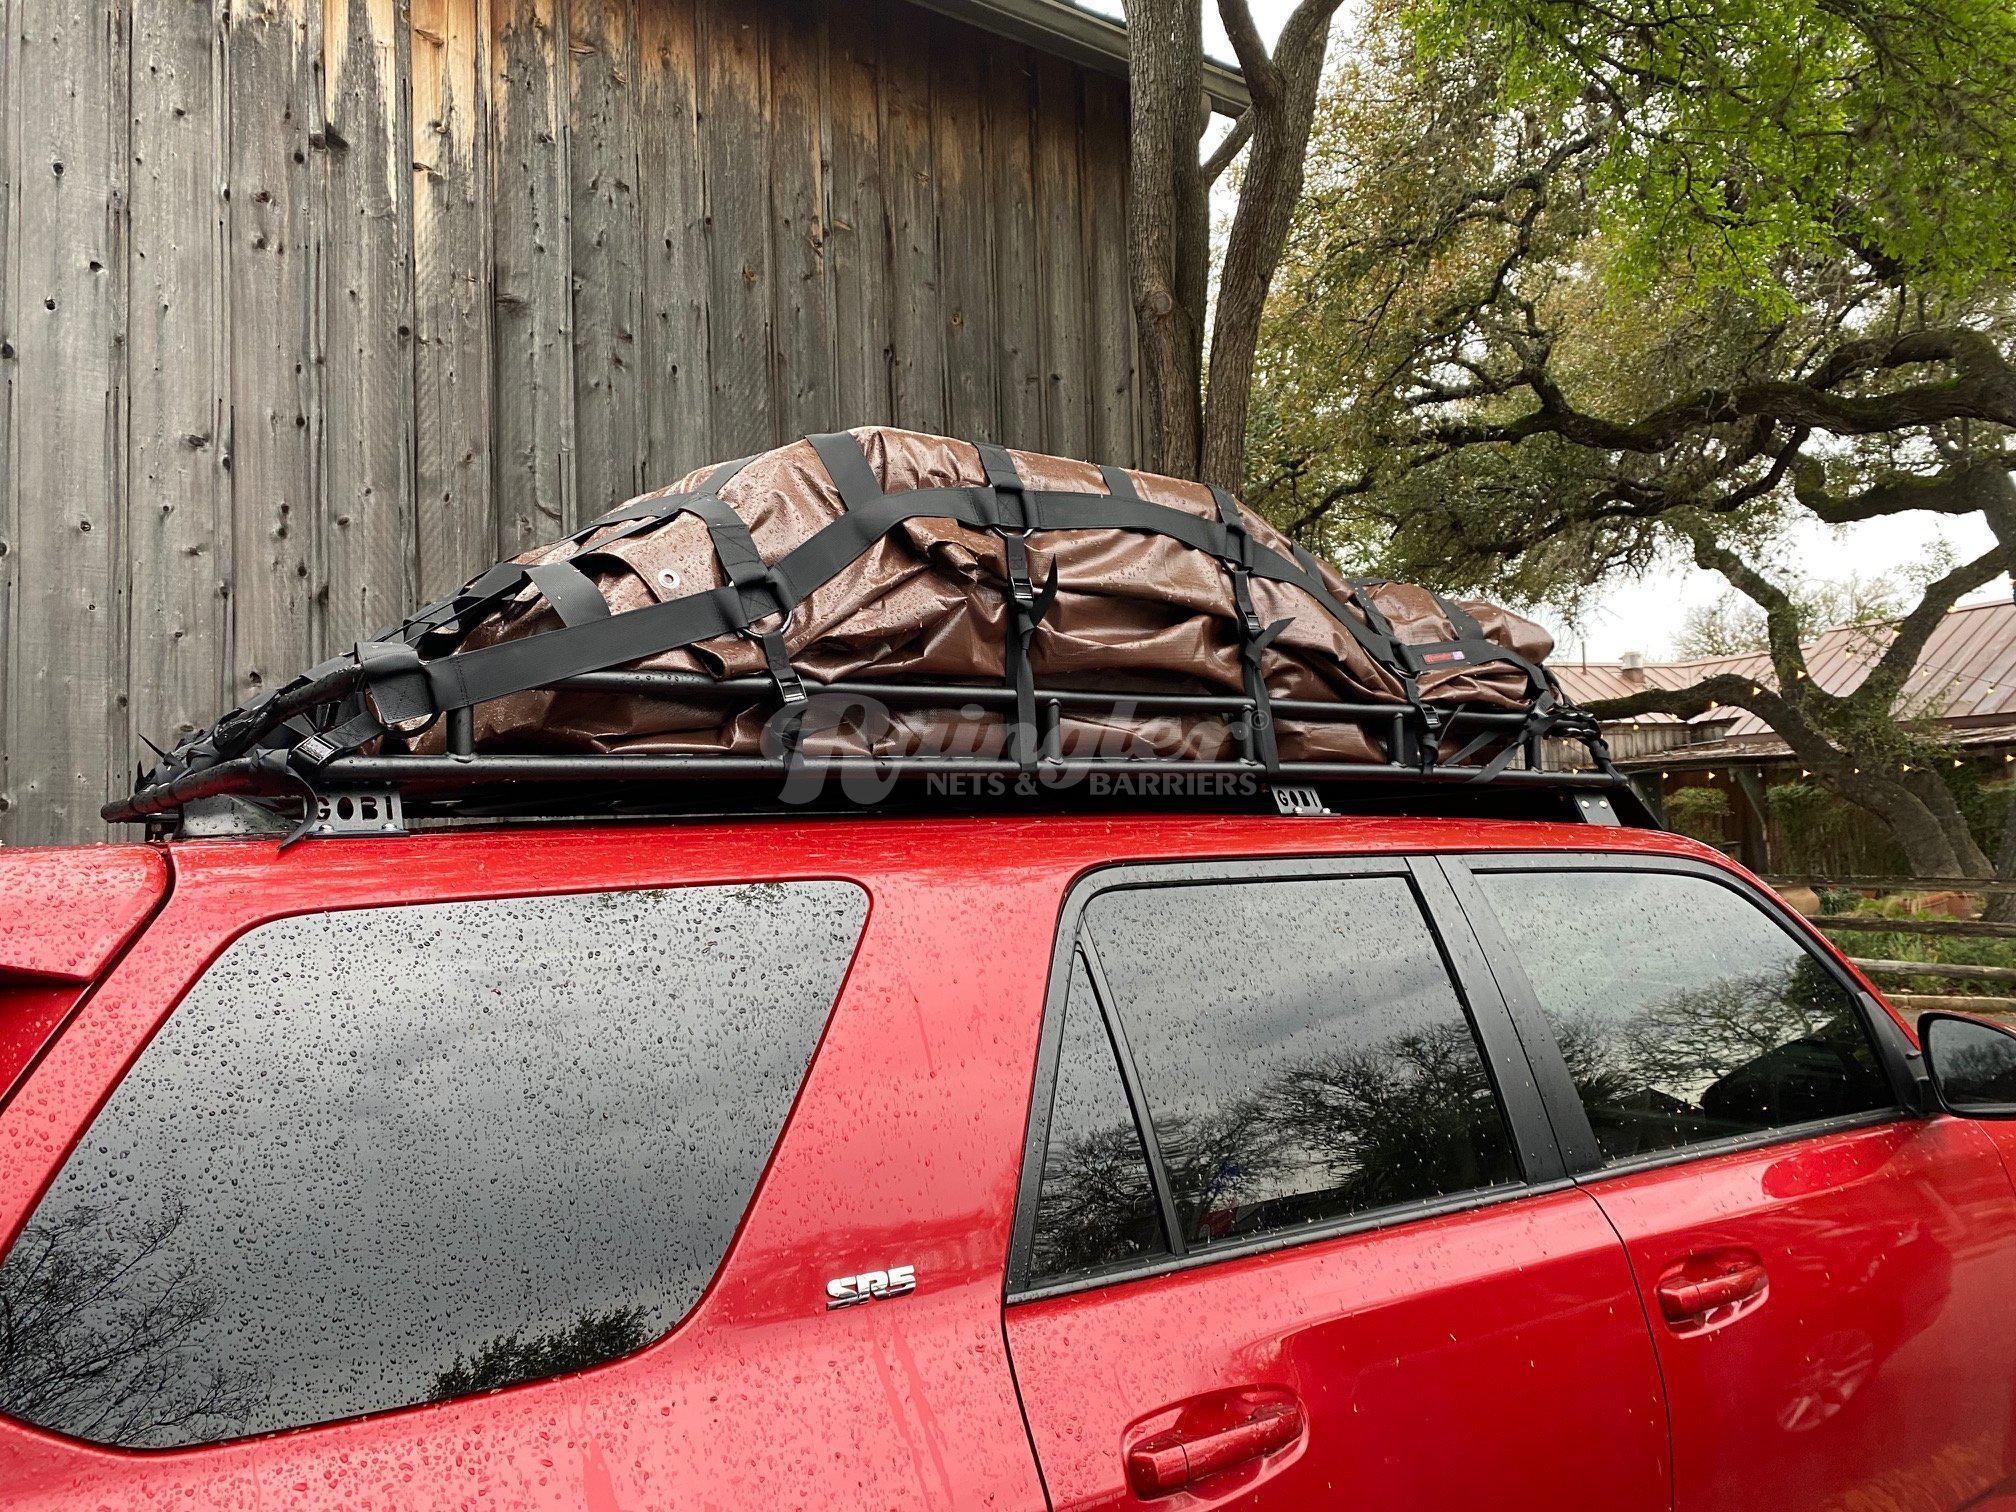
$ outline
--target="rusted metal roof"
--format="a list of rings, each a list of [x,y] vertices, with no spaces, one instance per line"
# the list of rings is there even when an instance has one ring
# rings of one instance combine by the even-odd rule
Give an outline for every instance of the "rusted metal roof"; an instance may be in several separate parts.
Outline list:
[[[1907,717],[1948,723],[1975,722],[2016,715],[2016,604],[2000,600],[1952,609],[1931,636],[1903,690],[1900,708]],[[1649,663],[1632,670],[1619,663],[1550,663],[1568,697],[1582,703],[1627,696],[1648,686],[1680,690],[1720,674],[1744,677],[1770,688],[1778,681],[1767,656],[1760,654]],[[1895,623],[1831,628],[1805,645],[1807,670],[1818,685],[1830,693],[1844,694],[1859,686],[1895,634]],[[1767,725],[1746,711],[1724,705],[1704,711],[1691,724],[1727,723],[1720,738],[1733,741],[1770,734]],[[1627,723],[1672,723],[1672,716],[1655,714],[1636,717]]]

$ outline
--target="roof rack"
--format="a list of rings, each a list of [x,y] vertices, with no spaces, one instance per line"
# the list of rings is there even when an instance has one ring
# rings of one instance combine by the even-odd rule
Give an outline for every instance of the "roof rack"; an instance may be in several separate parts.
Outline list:
[[[1035,687],[1037,761],[1033,769],[1011,755],[827,756],[783,746],[773,754],[533,752],[478,753],[469,708],[448,713],[444,751],[338,755],[306,775],[283,748],[256,748],[271,729],[348,697],[352,680],[337,676],[294,690],[234,731],[228,715],[215,732],[221,759],[106,804],[103,817],[176,834],[270,832],[283,806],[300,812],[290,837],[393,831],[409,816],[464,818],[615,812],[664,814],[863,806],[903,808],[905,794],[1065,806],[1088,798],[1221,809],[1271,805],[1293,786],[1321,788],[1324,810],[1382,808],[1400,799],[1409,811],[1467,808],[1451,789],[1494,789],[1491,812],[1652,824],[1625,777],[1613,767],[1593,717],[1565,705],[1538,719],[1525,710],[1271,699],[1271,716],[1313,726],[1355,726],[1393,755],[1386,761],[1279,761],[1270,769],[1255,752],[1255,700],[1238,694]],[[1065,715],[1175,714],[1223,721],[1232,739],[1231,759],[1065,755],[1059,730]],[[545,691],[638,694],[782,709],[775,683],[767,677],[710,679],[663,671],[603,671],[555,679]],[[812,700],[875,701],[898,707],[968,707],[1012,717],[1017,693],[1001,684],[839,681],[807,685]],[[1517,746],[1510,761],[1447,763],[1437,758],[1453,737],[1494,731]],[[1542,752],[1548,738],[1579,740],[1591,755],[1591,771],[1547,771]],[[375,795],[393,798],[357,818],[343,799]],[[1355,800],[1342,790],[1369,788],[1385,796]]]
[[[186,833],[273,826],[283,808],[299,810],[290,838],[400,828],[407,813],[440,818],[612,810],[692,813],[732,801],[802,811],[839,790],[856,805],[922,786],[958,799],[1006,787],[1014,798],[1047,802],[1077,784],[1133,797],[1146,788],[1215,806],[1318,782],[1421,793],[1467,787],[1542,794],[1536,812],[1557,812],[1566,793],[1588,792],[1592,810],[1636,809],[1591,717],[1567,703],[1543,666],[1438,593],[1430,640],[1402,636],[1376,602],[1379,580],[1342,579],[1217,490],[1160,479],[1157,489],[1190,489],[1188,508],[1146,497],[1125,469],[1098,468],[1103,490],[1038,487],[1003,446],[972,446],[982,480],[886,490],[861,433],[834,432],[771,451],[798,478],[816,464],[814,527],[768,559],[724,491],[758,456],[701,468],[683,486],[632,499],[542,551],[488,568],[454,592],[178,742],[103,817]],[[1039,686],[1031,646],[1059,596],[1059,559],[1039,583],[1026,544],[1036,535],[1088,529],[1163,540],[1210,556],[1228,581],[1241,670],[1240,692]],[[784,634],[815,591],[846,578],[882,540],[916,520],[1000,541],[1002,679],[996,683],[819,680],[794,663]],[[541,749],[544,732],[510,736],[531,750],[478,750],[475,707],[532,691],[640,697],[722,709],[726,723],[768,716],[753,753],[745,730],[731,749],[674,754]],[[1251,591],[1261,582],[1304,599],[1384,676],[1356,682],[1364,702],[1280,698],[1270,690],[1263,659],[1294,617],[1264,622]],[[692,516],[707,530],[719,583],[616,612],[588,570],[619,543]],[[892,756],[828,754],[877,744],[861,731],[893,708],[956,713],[948,728],[1002,733],[1000,754],[970,749]],[[767,676],[638,670],[638,664],[727,635],[760,645]],[[1283,721],[1309,729],[1355,728],[1368,760],[1283,760],[1277,731]],[[1212,760],[1161,755],[1134,725],[1143,715],[1223,728]],[[542,601],[560,626],[470,645],[476,626]],[[1483,699],[1439,698],[1423,679],[1453,668],[1523,682],[1524,696],[1486,680]],[[1581,741],[1594,771],[1548,772],[1541,759],[1549,736]],[[1133,737],[1129,748],[1079,738],[1086,723]],[[1282,803],[1284,812],[1326,807],[1314,799]],[[834,741],[810,724],[834,714]]]

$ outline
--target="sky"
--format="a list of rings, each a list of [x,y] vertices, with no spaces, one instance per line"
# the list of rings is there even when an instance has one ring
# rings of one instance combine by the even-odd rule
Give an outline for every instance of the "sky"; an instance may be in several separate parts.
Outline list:
[[[1592,599],[1573,624],[1556,613],[1535,615],[1556,636],[1556,660],[1612,661],[1630,651],[1655,659],[1669,655],[1691,609],[1712,604],[1727,590],[1721,577],[1677,562],[1637,580],[1616,582]],[[1907,568],[1924,560],[1942,536],[1961,561],[1979,554],[1993,543],[1979,516],[1951,520],[1920,513],[1891,517],[1840,529],[1809,521],[1793,532],[1779,566],[1784,573],[1816,581],[1865,577]],[[1256,24],[1271,45],[1296,0],[1249,0]],[[1204,0],[1205,47],[1212,56],[1228,60],[1234,55],[1218,18],[1216,0]],[[1078,0],[1087,9],[1122,18],[1125,10],[1119,0]],[[2006,579],[1967,602],[2011,593]],[[1229,217],[1231,205],[1219,206],[1221,217]]]

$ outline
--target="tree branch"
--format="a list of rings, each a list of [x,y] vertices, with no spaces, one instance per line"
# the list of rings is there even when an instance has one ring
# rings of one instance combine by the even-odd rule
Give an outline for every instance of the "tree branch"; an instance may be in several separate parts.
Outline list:
[[[1218,0],[1218,8],[1224,27],[1231,42],[1256,110],[1271,110],[1278,101],[1281,84],[1274,62],[1260,36],[1246,0]]]
[[[1252,138],[1254,110],[1249,109],[1236,118],[1230,130],[1213,151],[1204,159],[1200,170],[1203,181],[1207,188],[1213,186]]]
[[[1860,687],[1879,694],[1886,710],[1911,674],[1928,641],[1955,604],[1963,595],[1994,580],[2008,569],[2010,558],[2006,548],[1998,545],[1982,555],[1955,568],[1927,586],[1918,604],[1900,621],[1895,635]]]

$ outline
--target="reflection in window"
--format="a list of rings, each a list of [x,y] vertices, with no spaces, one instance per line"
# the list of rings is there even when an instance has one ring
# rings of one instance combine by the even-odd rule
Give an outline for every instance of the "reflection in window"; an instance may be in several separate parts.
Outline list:
[[[1086,916],[1127,1034],[1188,1243],[1202,1246],[1513,1181],[1516,1175],[1507,1129],[1470,1024],[1411,886],[1396,877],[1238,883],[1115,891],[1097,897]]]
[[[0,1266],[0,1412],[98,1443],[144,1448],[194,1444],[466,1394],[596,1364],[662,1336],[694,1304],[719,1262],[798,1087],[866,914],[863,893],[842,882],[580,895],[337,912],[275,921],[244,936],[199,980],[103,1107]]]
[[[1075,957],[1067,999],[1032,1248],[1032,1275],[1042,1281],[1122,1263],[1166,1249],[1159,1204],[1152,1187],[1143,1145],[1128,1103],[1115,1055],[1082,956]]]
[[[1858,1011],[1846,990],[1789,934],[1738,893],[1706,879],[1669,873],[1599,871],[1484,874],[1479,879],[1560,1043],[1604,1155],[1614,1161],[1691,1144],[1888,1107],[1893,1097]]]

